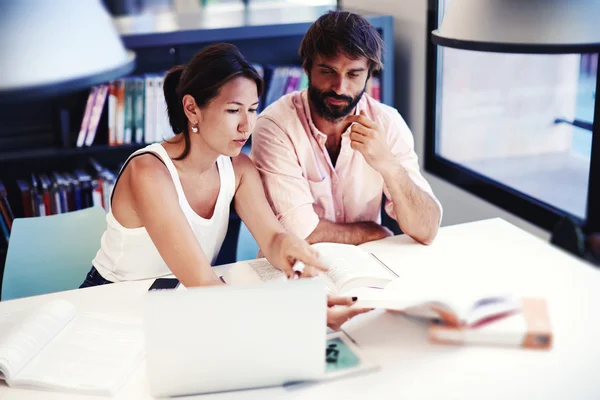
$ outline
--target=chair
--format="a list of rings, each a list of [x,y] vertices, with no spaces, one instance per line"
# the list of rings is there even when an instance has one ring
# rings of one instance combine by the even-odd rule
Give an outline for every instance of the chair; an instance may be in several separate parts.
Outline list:
[[[236,256],[236,261],[240,261],[251,260],[256,258],[259,250],[259,246],[244,223],[242,221],[240,228],[238,238]]]
[[[1,295],[3,301],[13,299],[79,288],[91,266],[91,262],[100,246],[100,239],[106,228],[106,213],[102,207],[92,207],[86,209],[60,214],[42,217],[18,218],[14,220],[6,259]]]

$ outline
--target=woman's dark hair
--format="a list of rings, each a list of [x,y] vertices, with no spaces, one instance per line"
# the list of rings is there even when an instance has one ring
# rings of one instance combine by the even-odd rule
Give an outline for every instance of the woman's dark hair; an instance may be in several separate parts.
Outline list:
[[[167,73],[164,79],[163,88],[167,109],[170,124],[175,134],[182,134],[185,141],[185,147],[182,153],[176,160],[184,159],[190,153],[190,138],[188,128],[188,120],[185,114],[182,102],[183,97],[188,94],[194,98],[197,106],[201,108],[205,106],[218,95],[223,85],[235,78],[242,76],[255,81],[257,86],[258,96],[262,95],[264,82],[253,66],[245,59],[236,46],[226,43],[218,43],[206,47],[198,53],[186,64],[173,67]]]

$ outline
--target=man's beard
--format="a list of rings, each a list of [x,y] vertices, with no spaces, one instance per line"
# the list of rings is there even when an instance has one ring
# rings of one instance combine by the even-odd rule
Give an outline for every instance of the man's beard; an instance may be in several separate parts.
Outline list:
[[[312,106],[319,115],[329,121],[336,121],[350,114],[362,97],[365,92],[365,88],[355,97],[353,98],[349,96],[339,95],[332,91],[321,92],[309,83],[308,90],[308,96]],[[326,98],[332,98],[338,100],[347,101],[346,105],[334,106],[325,102]]]

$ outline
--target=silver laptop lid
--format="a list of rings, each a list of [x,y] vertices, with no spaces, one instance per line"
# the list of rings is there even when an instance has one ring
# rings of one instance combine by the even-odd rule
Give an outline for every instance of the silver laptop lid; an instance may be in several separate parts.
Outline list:
[[[274,282],[251,286],[227,286],[200,288],[178,291],[148,293],[144,313],[144,327],[146,338],[146,362],[151,394],[156,397],[174,396],[277,385],[287,382],[314,379],[323,376],[325,367],[324,359],[326,338],[326,297],[323,282],[317,279],[302,279],[288,282]]]

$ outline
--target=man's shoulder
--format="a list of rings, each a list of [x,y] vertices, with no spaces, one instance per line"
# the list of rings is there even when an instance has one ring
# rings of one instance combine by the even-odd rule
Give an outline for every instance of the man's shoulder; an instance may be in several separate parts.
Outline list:
[[[300,94],[298,91],[284,95],[272,103],[260,113],[258,120],[269,120],[279,125],[283,125],[291,119],[289,118],[297,118],[297,101]]]
[[[278,137],[287,136],[291,142],[296,142],[301,137],[305,136],[305,126],[300,118],[303,115],[302,92],[294,92],[283,96],[263,110],[258,117],[253,136],[268,136],[270,141],[274,139],[274,134]]]

